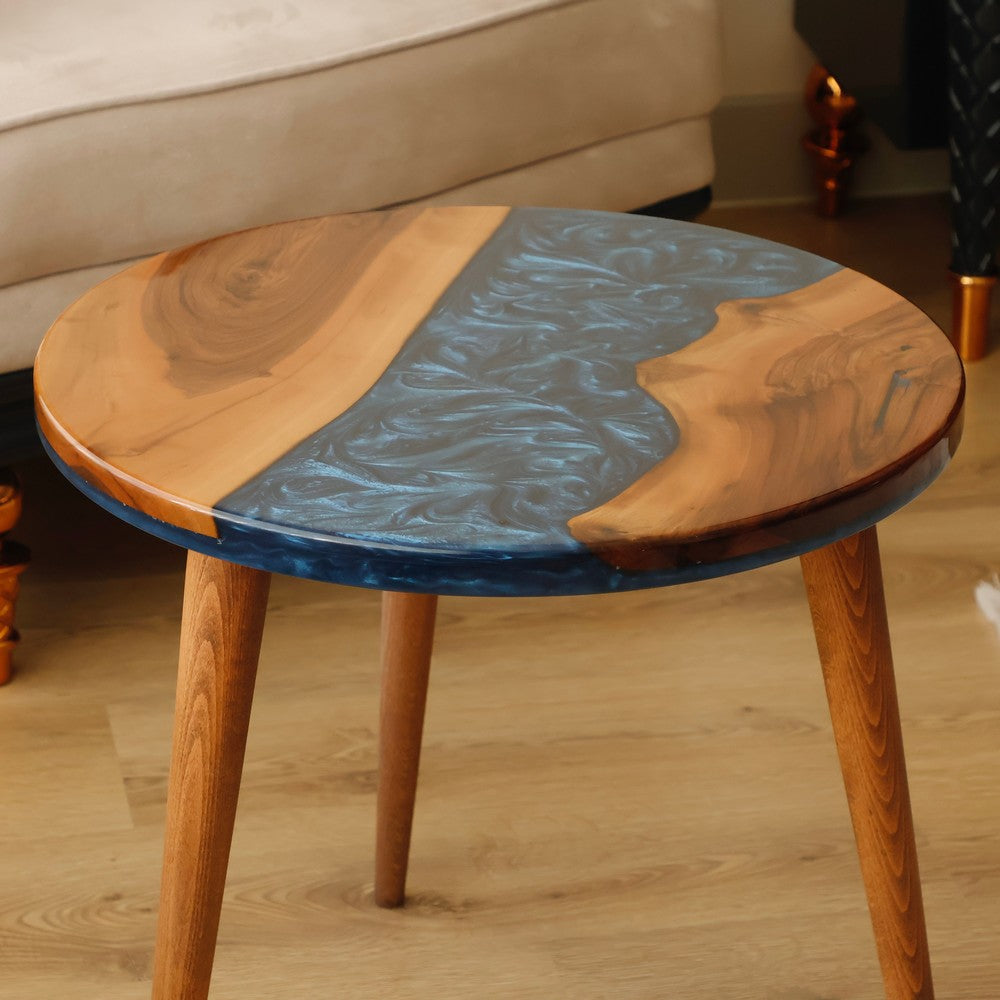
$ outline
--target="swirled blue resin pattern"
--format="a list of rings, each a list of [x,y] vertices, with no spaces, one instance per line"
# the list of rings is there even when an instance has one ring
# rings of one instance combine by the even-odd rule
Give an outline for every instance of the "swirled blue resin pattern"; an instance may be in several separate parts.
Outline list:
[[[571,518],[616,496],[675,449],[678,431],[672,417],[636,384],[636,363],[678,350],[715,326],[717,305],[726,300],[779,295],[812,284],[839,269],[828,261],[756,239],[689,224],[601,213],[523,209],[515,210],[441,299],[370,391],[350,409],[219,504],[217,509],[244,518],[346,538],[487,552],[579,550],[565,525]]]

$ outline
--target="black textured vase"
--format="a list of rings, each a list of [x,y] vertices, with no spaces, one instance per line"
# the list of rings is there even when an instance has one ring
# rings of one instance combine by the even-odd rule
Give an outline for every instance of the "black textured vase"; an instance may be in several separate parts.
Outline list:
[[[952,217],[952,271],[961,275],[983,276],[997,274],[995,253],[997,233],[996,217],[1000,198],[1000,0],[948,0],[949,115]]]

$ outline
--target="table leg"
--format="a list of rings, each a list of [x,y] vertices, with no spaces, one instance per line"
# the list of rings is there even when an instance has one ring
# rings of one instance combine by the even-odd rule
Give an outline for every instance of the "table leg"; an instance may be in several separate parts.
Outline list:
[[[934,1000],[926,931],[875,527],[801,557],[833,724],[888,1000]]]
[[[377,813],[375,900],[380,907],[395,907],[403,905],[428,681],[436,613],[437,597],[433,595],[387,592],[383,595],[381,636],[382,654],[382,684],[379,745],[379,775]]]
[[[153,980],[152,1000],[203,1000],[207,997],[233,828],[269,584],[271,575],[193,553],[188,554],[172,754],[169,781],[164,859]]]

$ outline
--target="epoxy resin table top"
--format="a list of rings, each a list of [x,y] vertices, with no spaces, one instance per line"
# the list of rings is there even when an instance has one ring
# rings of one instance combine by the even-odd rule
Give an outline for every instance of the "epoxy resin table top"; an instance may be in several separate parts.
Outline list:
[[[260,568],[379,588],[453,593],[564,593],[635,588],[715,575],[794,555],[868,526],[916,495],[944,467],[957,442],[964,385],[961,366],[947,339],[918,309],[874,281],[815,256],[761,240],[697,225],[625,215],[550,209],[425,207],[297,221],[229,235],[138,263],[93,289],[64,313],[49,332],[36,361],[37,417],[50,451],[72,479],[97,501],[148,530],[194,549]]]

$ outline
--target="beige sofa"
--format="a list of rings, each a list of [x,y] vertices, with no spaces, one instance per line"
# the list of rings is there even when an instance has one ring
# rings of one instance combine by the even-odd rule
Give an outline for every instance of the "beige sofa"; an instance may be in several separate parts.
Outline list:
[[[173,0],[42,0],[4,5],[0,23],[0,462],[38,446],[30,416],[30,366],[44,331],[64,307],[90,286],[138,257],[228,231],[289,218],[369,209],[423,198],[456,203],[540,204],[631,210],[706,187],[714,173],[708,117],[719,96],[719,31],[714,0]]]
[[[0,19],[6,57],[0,58],[0,373],[28,368],[46,326],[69,300],[131,259],[225,231],[298,216],[365,209],[427,198],[457,202],[532,203],[630,210],[707,185],[713,169],[708,116],[719,96],[718,31],[714,0],[297,0],[290,2],[175,0],[168,4],[146,0],[42,0],[9,6]]]

